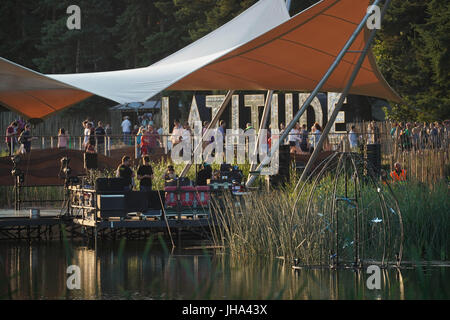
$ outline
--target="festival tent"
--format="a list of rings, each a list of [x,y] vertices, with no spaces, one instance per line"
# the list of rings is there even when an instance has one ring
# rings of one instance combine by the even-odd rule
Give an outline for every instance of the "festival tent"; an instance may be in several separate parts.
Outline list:
[[[35,72],[4,59],[0,58],[0,100],[6,107],[19,113],[29,118],[43,118],[49,115],[86,98],[93,94],[115,101],[121,104],[133,102],[144,102],[157,94],[181,78],[277,26],[290,18],[284,0],[261,0],[238,16],[226,24],[188,46],[149,67],[107,72],[55,75],[45,75]]]
[[[93,73],[57,75],[43,75],[15,64],[4,59],[0,59],[0,101],[9,108],[31,118],[43,118],[93,94],[104,97],[122,104],[132,102],[144,102],[164,90],[214,90],[218,89],[311,91],[320,80],[365,14],[371,0],[323,0],[290,19],[283,0],[261,0],[228,23],[183,49],[148,67],[127,70]],[[383,98],[396,102],[401,101],[400,97],[390,88],[376,67],[373,55],[369,53],[349,93]],[[362,33],[356,40],[342,62],[321,90],[337,92],[342,90],[358,57],[358,51],[363,48],[367,35]]]

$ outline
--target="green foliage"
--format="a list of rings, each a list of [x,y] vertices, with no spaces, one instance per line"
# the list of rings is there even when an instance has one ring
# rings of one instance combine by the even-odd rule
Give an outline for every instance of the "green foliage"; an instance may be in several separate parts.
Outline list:
[[[404,103],[394,105],[392,110],[387,115],[394,120],[415,120],[424,121],[443,120],[450,117],[449,99],[448,94],[450,87],[449,69],[450,31],[450,3],[444,1],[432,0],[425,1],[419,0],[396,0],[392,1],[374,47],[374,52],[377,58],[380,69],[387,80],[404,99]]]

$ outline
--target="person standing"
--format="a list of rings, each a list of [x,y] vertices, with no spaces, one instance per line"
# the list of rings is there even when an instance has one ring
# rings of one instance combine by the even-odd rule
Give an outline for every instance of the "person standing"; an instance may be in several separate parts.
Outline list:
[[[136,141],[136,146],[137,158],[141,158],[143,154],[142,151],[142,142],[143,132],[145,129],[146,128],[142,126],[138,128],[140,129],[139,130],[135,137]]]
[[[83,148],[85,149],[89,141],[89,138],[91,130],[90,123],[89,124],[88,120],[84,120],[86,121],[83,121],[83,132],[84,136],[83,143]]]
[[[19,138],[19,142],[21,145],[22,149],[22,153],[30,153],[31,149],[31,142],[33,139],[33,137],[31,135],[31,126],[28,122],[25,126],[24,130],[21,134]]]
[[[122,119],[124,119],[121,124],[123,136],[123,141],[125,145],[130,144],[131,137],[132,125],[130,121],[128,116],[126,116]]]
[[[16,135],[17,122],[15,121],[14,121],[7,127],[6,131],[6,135],[5,142],[7,144],[9,152],[10,157],[11,156],[14,154],[14,150],[16,145],[15,143]]]
[[[141,192],[145,192],[152,191],[152,186],[153,172],[154,174],[152,167],[150,163],[150,157],[148,156],[144,156],[143,159],[143,164],[138,168],[137,173],[137,177],[140,182],[140,190]]]
[[[397,122],[394,122],[392,127],[390,131],[391,138],[394,140],[398,140],[397,139],[399,133],[398,130],[398,126]]]
[[[146,114],[144,114],[142,118],[141,125],[141,126],[146,127],[148,126],[149,122],[149,120]]]
[[[300,125],[299,123],[295,123],[294,128],[289,132],[288,137],[289,145],[292,147],[298,146],[296,145],[299,144],[300,138]]]
[[[141,156],[148,155],[149,153],[149,147],[150,141],[148,133],[146,128],[143,127],[141,131],[140,142],[139,149],[141,150],[139,151]]]
[[[300,136],[300,147],[301,151],[306,152],[308,151],[308,136],[309,134],[307,130],[307,125],[305,124],[303,124]]]
[[[121,164],[118,167],[116,171],[116,177],[125,179],[125,191],[130,191],[133,189],[134,181],[134,173],[132,169],[130,168],[131,162],[131,158],[128,156],[123,156]]]
[[[401,133],[401,139],[403,151],[405,150],[409,151],[411,148],[412,143],[411,142],[412,135],[411,128],[411,124],[407,122],[406,127]]]
[[[280,123],[279,128],[279,136],[281,137],[282,133],[283,134],[285,130],[285,125],[282,121],[282,123]],[[289,145],[288,137],[284,139],[280,144],[281,145]]]
[[[112,129],[110,125],[111,124],[106,124],[105,128],[105,132],[106,136],[111,136],[112,134]]]
[[[175,120],[174,122],[174,126],[170,140],[172,144],[172,148],[176,145],[180,143],[182,139],[183,129],[183,128],[178,120]]]
[[[149,146],[148,152],[151,153],[154,151],[152,150],[162,145],[159,134],[158,133],[154,128],[152,125],[148,125],[147,133],[149,140],[148,139],[149,144],[148,148]]]
[[[95,127],[95,134],[97,145],[97,152],[100,154],[104,154],[105,150],[105,140],[106,132],[104,128],[103,129],[103,125],[102,121],[98,121],[98,125],[96,129]]]
[[[220,120],[218,130],[217,128],[217,132],[222,136],[222,140],[224,143],[225,139],[226,129],[225,130],[226,126],[226,122],[224,120]]]
[[[66,133],[64,128],[60,128],[58,132],[58,137],[57,148],[59,149],[63,149],[67,148],[68,142],[68,136]]]
[[[311,140],[311,144],[310,151],[311,153],[316,149],[320,139],[322,129],[320,125],[316,122],[312,127],[311,129],[312,133]]]
[[[379,144],[381,142],[380,131],[380,130],[376,122],[374,121],[372,121],[372,126],[374,142],[375,144]]]
[[[428,128],[426,123],[424,122],[421,128],[420,133],[420,145],[421,149],[426,149],[429,141],[428,136]]]
[[[16,121],[18,126],[17,127],[17,136],[21,136],[20,135],[24,130],[26,123],[22,117],[18,117],[20,118]]]
[[[419,150],[420,148],[420,133],[421,129],[419,123],[415,121],[414,126],[412,129],[412,137],[414,150]]]
[[[358,136],[356,132],[355,131],[355,125],[352,125],[348,136],[349,140],[350,148],[352,152],[355,152],[358,147]]]

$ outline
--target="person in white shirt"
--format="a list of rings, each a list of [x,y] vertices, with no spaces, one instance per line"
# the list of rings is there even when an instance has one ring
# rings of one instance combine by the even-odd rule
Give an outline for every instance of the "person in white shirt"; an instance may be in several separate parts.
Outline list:
[[[170,140],[172,144],[172,148],[177,144],[181,142],[182,137],[183,133],[183,128],[178,120],[175,120],[174,122],[174,126]]]
[[[348,137],[351,150],[354,151],[358,146],[358,137],[356,132],[355,131],[355,127],[356,126],[352,125],[350,130],[349,135]]]
[[[91,133],[91,129],[89,127],[90,122],[87,121],[89,120],[85,120],[84,122],[83,120],[83,126],[84,130],[83,132],[84,136],[83,145],[83,149],[85,149],[88,143],[90,134]]]
[[[289,132],[288,137],[289,144],[291,147],[295,147],[296,145],[300,143],[301,138],[300,137],[300,124],[298,123],[296,123],[293,129]]]
[[[311,143],[310,141],[311,146],[310,151],[311,153],[316,149],[321,136],[322,127],[316,122],[312,127],[311,130]]]
[[[124,144],[131,144],[130,141],[131,140],[130,138],[132,125],[130,121],[128,116],[125,116],[124,119],[121,124],[123,135],[123,140]]]

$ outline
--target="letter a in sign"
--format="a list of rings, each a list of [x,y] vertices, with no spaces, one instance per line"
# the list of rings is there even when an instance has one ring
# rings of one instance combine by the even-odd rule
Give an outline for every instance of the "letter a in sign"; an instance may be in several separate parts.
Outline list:
[[[69,30],[75,30],[73,29],[80,30],[81,28],[81,10],[79,6],[75,5],[71,5],[67,8],[66,12],[67,14],[71,14],[71,16],[69,16],[67,20],[66,25]]]
[[[366,282],[367,288],[370,290],[376,289],[379,290],[381,289],[381,271],[379,267],[375,265],[368,266],[367,273],[372,275],[368,277],[368,278]]]

